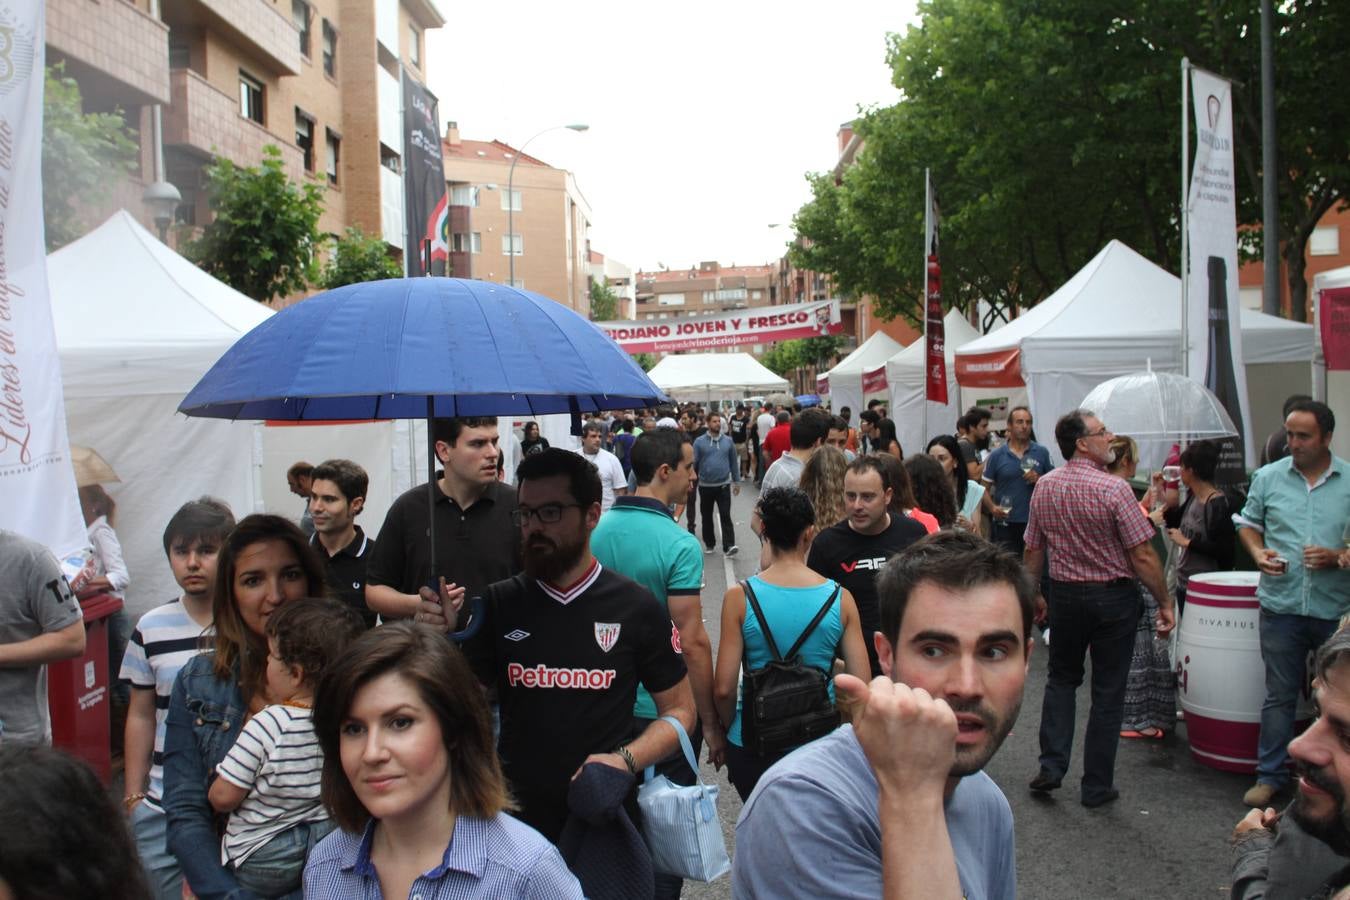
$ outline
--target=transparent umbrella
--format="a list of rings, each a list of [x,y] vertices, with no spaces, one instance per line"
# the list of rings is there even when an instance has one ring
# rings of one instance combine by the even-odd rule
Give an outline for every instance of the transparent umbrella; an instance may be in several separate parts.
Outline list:
[[[1193,441],[1238,435],[1237,430],[1230,416],[1216,396],[1201,383],[1180,374],[1146,371],[1113,378],[1098,385],[1083,399],[1082,408],[1092,411],[1117,434],[1128,435],[1138,441]]]
[[[120,480],[110,465],[92,448],[71,444],[71,458],[76,477],[77,487],[85,487],[97,484],[119,482]]]

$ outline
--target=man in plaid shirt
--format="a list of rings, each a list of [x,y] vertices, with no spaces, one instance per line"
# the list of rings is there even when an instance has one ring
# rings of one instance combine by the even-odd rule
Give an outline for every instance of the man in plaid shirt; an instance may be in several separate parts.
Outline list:
[[[1114,763],[1123,716],[1124,696],[1137,625],[1144,606],[1138,585],[1140,581],[1158,600],[1157,634],[1162,637],[1174,627],[1173,599],[1168,595],[1160,562],[1150,543],[1154,530],[1125,480],[1107,473],[1105,466],[1115,458],[1108,444],[1113,436],[1093,413],[1077,409],[1058,420],[1054,437],[1068,464],[1041,477],[1032,496],[1025,541],[1024,568],[1039,573],[1049,549],[1051,593],[1048,614],[1051,637],[1040,733],[1040,770],[1029,786],[1036,793],[1057,789],[1068,770],[1073,741],[1076,689],[1083,682],[1085,653],[1092,652],[1092,702],[1085,741],[1081,802],[1090,809],[1111,802],[1120,796],[1113,783]],[[1046,616],[1045,597],[1037,597],[1039,618]]]

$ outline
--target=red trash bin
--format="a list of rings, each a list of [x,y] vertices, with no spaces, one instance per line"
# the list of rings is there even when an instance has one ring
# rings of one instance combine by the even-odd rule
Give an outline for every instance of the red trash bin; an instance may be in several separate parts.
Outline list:
[[[81,656],[48,665],[48,693],[53,745],[87,762],[105,784],[111,782],[110,719],[110,694],[108,658],[108,618],[123,608],[122,600],[105,593],[98,594],[81,601],[86,632],[86,650]]]

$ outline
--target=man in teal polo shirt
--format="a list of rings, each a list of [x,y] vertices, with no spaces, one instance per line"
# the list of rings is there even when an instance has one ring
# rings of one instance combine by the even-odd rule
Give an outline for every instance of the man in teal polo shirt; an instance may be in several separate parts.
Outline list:
[[[618,497],[591,534],[591,551],[601,564],[640,583],[666,604],[677,631],[701,723],[702,738],[708,743],[710,759],[720,762],[725,746],[725,732],[718,719],[712,697],[712,648],[703,624],[700,595],[703,581],[703,555],[698,540],[672,517],[671,507],[687,497],[695,457],[687,433],[672,429],[657,429],[645,432],[632,444],[631,463],[637,486],[635,495]],[[696,777],[679,752],[656,768],[677,784],[692,785]],[[639,733],[658,716],[652,698],[640,685],[634,711],[634,733]],[[657,874],[656,898],[679,897],[681,879]],[[690,734],[697,757],[700,735]]]
[[[1240,540],[1262,571],[1257,592],[1260,603],[1260,647],[1265,670],[1266,696],[1262,707],[1256,784],[1244,794],[1245,804],[1264,809],[1288,781],[1287,746],[1292,736],[1298,691],[1306,682],[1305,659],[1335,632],[1339,618],[1350,610],[1350,570],[1338,568],[1338,556],[1344,544],[1344,530],[1350,518],[1350,465],[1329,451],[1335,424],[1334,415],[1326,405],[1315,401],[1293,403],[1286,420],[1289,456],[1261,468],[1254,474],[1245,506],[1234,518]]]

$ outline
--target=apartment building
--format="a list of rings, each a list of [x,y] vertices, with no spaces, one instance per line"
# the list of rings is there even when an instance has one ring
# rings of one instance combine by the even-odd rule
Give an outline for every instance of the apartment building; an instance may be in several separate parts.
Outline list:
[[[572,174],[519,151],[505,142],[461,139],[457,122],[448,122],[442,146],[445,174],[450,190],[451,274],[509,284],[514,261],[514,285],[550,297],[584,315],[589,315],[589,231],[592,213]]]
[[[183,196],[175,219],[184,226],[204,225],[210,218],[203,171],[219,156],[244,166],[258,165],[266,145],[278,146],[288,176],[325,186],[325,210],[319,228],[334,235],[355,224],[401,252],[404,245],[402,166],[403,140],[400,65],[424,83],[425,31],[446,21],[432,0],[47,0],[49,62],[64,60],[68,71],[79,82],[87,110],[122,109],[142,149],[140,169],[118,186],[108,209],[89,211],[91,226],[121,205],[150,226],[151,215],[139,198],[154,177],[151,106],[161,103],[165,177]]]
[[[1308,285],[1306,314],[1308,323],[1313,321],[1316,298],[1313,291],[1314,276],[1323,272],[1350,265],[1350,210],[1333,208],[1323,215],[1307,241],[1305,255],[1306,264],[1305,273]],[[1264,263],[1258,259],[1239,265],[1239,295],[1242,307],[1261,310],[1264,291]],[[1290,297],[1287,265],[1282,258],[1280,277],[1281,315],[1290,316]]]
[[[636,285],[633,271],[630,266],[592,249],[588,256],[589,276],[592,283],[602,283],[609,287],[616,296],[616,308],[615,317],[622,319],[636,319]]]
[[[686,270],[640,271],[636,273],[636,320],[677,318],[779,304],[778,265],[773,263],[753,266],[723,266],[715,261],[705,261]],[[767,349],[762,345],[756,345],[725,348],[727,352],[751,352],[757,355]]]

